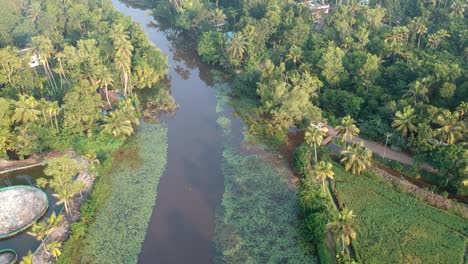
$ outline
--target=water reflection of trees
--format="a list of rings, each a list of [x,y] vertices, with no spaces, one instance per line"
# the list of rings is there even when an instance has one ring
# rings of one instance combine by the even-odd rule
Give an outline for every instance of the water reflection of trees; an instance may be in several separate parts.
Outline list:
[[[172,45],[171,51],[173,55],[173,60],[182,63],[187,69],[185,69],[179,65],[175,66],[175,71],[185,80],[189,79],[194,70],[198,69],[199,74],[199,78],[209,86],[213,86],[213,78],[211,72],[211,67],[201,62],[201,60],[196,51],[196,41],[193,35],[188,32],[180,30],[171,26],[165,21],[162,19],[155,18],[156,22],[152,22],[147,25],[148,27],[157,29],[158,31],[162,32]]]

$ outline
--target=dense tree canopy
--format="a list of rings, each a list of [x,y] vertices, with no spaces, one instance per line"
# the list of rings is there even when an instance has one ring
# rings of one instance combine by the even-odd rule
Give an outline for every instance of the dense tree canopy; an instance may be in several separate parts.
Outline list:
[[[0,38],[0,158],[22,158],[36,152],[65,146],[83,136],[90,138],[98,134],[106,126],[100,126],[105,122],[109,123],[105,115],[111,111],[110,118],[119,116],[120,123],[129,124],[124,134],[129,135],[128,131],[133,131],[135,114],[139,109],[138,90],[156,87],[156,83],[163,78],[167,71],[166,59],[161,52],[150,43],[141,29],[129,19],[117,12],[108,1],[88,0],[78,2],[49,0],[43,1],[18,0],[14,1],[0,0],[2,8],[0,22],[2,29]],[[166,105],[173,102],[165,88],[159,85],[151,93],[145,93],[145,104],[161,110],[160,102],[165,102],[164,108],[172,109]],[[122,109],[122,97],[128,98],[133,106]],[[121,134],[108,133],[117,137]]]
[[[468,97],[466,36],[468,29],[465,10],[467,6],[464,1],[450,0],[439,2],[418,0],[414,1],[391,0],[383,1],[371,1],[367,4],[359,4],[355,1],[331,2],[333,8],[327,13],[311,10],[305,1],[211,1],[197,0],[159,2],[157,10],[166,10],[167,14],[157,13],[163,17],[195,26],[183,28],[200,34],[199,52],[203,59],[211,63],[219,63],[228,69],[238,71],[233,93],[237,96],[249,97],[257,102],[258,113],[271,133],[280,130],[286,131],[291,125],[300,125],[309,120],[322,120],[322,115],[335,125],[338,118],[348,116],[354,119],[363,136],[385,143],[387,133],[394,133],[389,142],[414,152],[436,166],[432,152],[447,144],[447,148],[453,148],[457,145],[466,146],[466,121],[463,103]],[[228,15],[225,26],[219,30],[206,14],[221,9]],[[456,174],[447,176],[467,179],[466,161],[458,165]],[[254,85],[257,93],[250,92]]]

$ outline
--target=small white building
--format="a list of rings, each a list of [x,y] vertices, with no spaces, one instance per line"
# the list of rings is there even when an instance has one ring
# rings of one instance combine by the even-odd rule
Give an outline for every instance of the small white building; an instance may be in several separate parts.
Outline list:
[[[41,65],[41,60],[40,55],[34,54],[35,55],[31,55],[30,61],[29,64],[31,68],[33,68],[37,67]]]
[[[318,1],[308,1],[308,3],[307,3],[309,7],[312,11],[317,12],[328,14],[329,12],[330,6],[329,4],[325,4]]]
[[[33,68],[37,67],[41,65],[41,59],[40,55],[36,54],[31,54],[29,63],[28,63],[31,68]],[[28,48],[21,50],[19,52],[24,58],[24,56],[28,56],[30,49]]]

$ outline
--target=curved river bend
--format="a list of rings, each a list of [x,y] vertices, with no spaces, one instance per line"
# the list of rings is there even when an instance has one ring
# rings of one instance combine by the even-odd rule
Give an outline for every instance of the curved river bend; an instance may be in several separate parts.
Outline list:
[[[166,171],[159,183],[158,195],[141,253],[139,257],[139,263],[211,263],[215,253],[215,249],[212,240],[215,222],[215,210],[221,201],[224,189],[223,177],[221,173],[222,131],[217,124],[216,99],[213,84],[212,75],[209,68],[201,62],[196,54],[196,44],[186,40],[169,29],[164,31],[158,28],[158,24],[151,15],[151,10],[144,10],[113,0],[114,6],[123,14],[131,17],[135,22],[139,23],[151,41],[167,55],[170,69],[168,75],[172,93],[180,107],[175,116],[167,120],[169,137],[168,146],[168,162]],[[234,120],[234,124],[240,125],[240,120]]]

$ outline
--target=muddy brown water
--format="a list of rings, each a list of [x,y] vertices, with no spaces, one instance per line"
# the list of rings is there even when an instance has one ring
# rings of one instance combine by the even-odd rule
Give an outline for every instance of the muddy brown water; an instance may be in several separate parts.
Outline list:
[[[157,198],[138,263],[211,263],[215,254],[213,239],[215,223],[215,210],[221,201],[224,190],[224,183],[221,171],[222,139],[222,130],[217,124],[216,99],[211,68],[201,62],[196,53],[196,43],[189,38],[170,28],[163,28],[151,15],[151,10],[143,10],[142,5],[131,5],[128,1],[124,3],[117,0],[112,0],[115,7],[123,14],[129,16],[144,29],[150,40],[168,56],[169,69],[168,78],[172,93],[180,108],[174,116],[166,120],[168,127],[168,162],[166,171],[159,183]],[[230,116],[237,128],[241,125],[239,120]]]
[[[28,169],[15,171],[0,175],[0,188],[3,187],[17,185],[34,185],[36,182],[36,180],[44,176],[42,167],[35,167]],[[30,249],[33,253],[40,244],[35,238],[27,234],[27,230],[13,237],[0,240],[0,250],[8,248],[16,251],[18,255],[18,259],[21,260],[21,257],[27,254]],[[49,202],[49,207],[44,217],[48,217],[54,212],[59,213],[63,207],[59,205],[56,205],[57,199],[52,195],[53,193],[51,189],[48,188],[44,190],[47,195]]]

